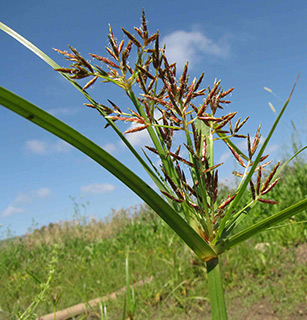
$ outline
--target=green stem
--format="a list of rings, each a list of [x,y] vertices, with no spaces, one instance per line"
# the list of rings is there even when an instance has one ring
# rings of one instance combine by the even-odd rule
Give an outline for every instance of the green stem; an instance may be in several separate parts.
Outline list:
[[[213,320],[227,320],[227,314],[223,288],[221,272],[219,264],[219,259],[215,258],[210,260],[206,262],[208,278],[209,295],[210,297],[212,317]]]

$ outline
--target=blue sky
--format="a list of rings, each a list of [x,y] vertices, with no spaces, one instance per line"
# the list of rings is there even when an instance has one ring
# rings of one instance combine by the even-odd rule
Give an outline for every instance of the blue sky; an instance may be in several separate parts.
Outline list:
[[[154,33],[158,28],[162,39],[166,44],[169,60],[177,63],[180,70],[186,60],[190,60],[190,73],[191,79],[205,72],[204,86],[211,85],[215,78],[222,79],[222,85],[225,90],[231,87],[236,88],[231,97],[233,103],[227,107],[231,111],[237,111],[242,118],[251,117],[244,131],[255,134],[258,124],[262,122],[262,133],[264,138],[276,116],[267,103],[271,102],[278,111],[288,96],[299,71],[301,76],[288,109],[269,146],[272,158],[278,158],[291,153],[291,120],[298,124],[306,144],[306,132],[303,125],[306,119],[307,66],[306,57],[307,7],[305,1],[171,1],[120,1],[116,0],[66,1],[23,1],[0,2],[0,21],[17,31],[53,58],[60,65],[67,66],[64,59],[52,50],[53,47],[64,50],[70,45],[76,48],[87,58],[89,52],[105,55],[109,22],[117,38],[122,39],[121,26],[133,32],[133,26],[140,26],[141,9],[145,7],[149,30]],[[61,220],[70,220],[74,214],[72,196],[80,203],[89,202],[86,215],[102,218],[110,214],[113,209],[126,208],[142,201],[132,192],[86,156],[29,122],[0,106],[0,230],[2,237],[8,228],[16,235],[25,233],[34,220],[38,226]],[[110,152],[145,179],[146,175],[134,161],[115,135],[109,130],[104,129],[104,120],[95,112],[83,106],[84,98],[67,82],[36,56],[4,33],[0,31],[0,85],[16,93],[60,118]],[[95,84],[94,88],[88,91],[100,102],[105,104],[108,98],[122,106],[127,104],[124,93],[108,85]],[[221,179],[230,178],[234,162],[226,149],[217,149],[216,161],[223,159],[225,164],[221,171]],[[129,138],[137,148],[144,144],[146,137],[136,134]],[[269,93],[264,87],[272,89],[274,94]]]

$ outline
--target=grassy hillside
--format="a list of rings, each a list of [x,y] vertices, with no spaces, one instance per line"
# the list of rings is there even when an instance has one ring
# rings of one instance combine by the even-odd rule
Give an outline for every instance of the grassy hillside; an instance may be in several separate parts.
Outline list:
[[[27,235],[23,238],[5,241],[0,249],[0,319],[15,319],[29,306],[42,290],[46,289],[43,300],[37,308],[37,314],[41,316],[76,304],[107,295],[124,287],[126,283],[125,266],[126,253],[129,252],[129,262],[131,283],[136,283],[141,280],[149,280],[141,285],[134,285],[134,311],[130,319],[210,319],[210,310],[207,290],[204,286],[205,267],[202,261],[198,260],[184,244],[152,211],[145,207],[137,207],[113,213],[112,219],[103,222],[80,217],[74,221],[50,225]],[[306,281],[307,244],[306,211],[269,233],[264,233],[222,255],[224,282],[230,319],[302,319],[307,316],[306,299],[307,286]],[[307,196],[307,164],[296,162],[284,172],[282,180],[272,192],[270,197],[278,199],[281,203],[275,210],[270,206],[261,205],[261,210],[255,207],[246,218],[249,222],[258,220],[281,208],[296,202]],[[108,315],[107,319],[122,319],[126,296],[124,292],[117,299],[107,301],[105,305]],[[79,316],[78,319],[106,319],[98,308],[87,315]],[[44,286],[49,278],[50,283]]]

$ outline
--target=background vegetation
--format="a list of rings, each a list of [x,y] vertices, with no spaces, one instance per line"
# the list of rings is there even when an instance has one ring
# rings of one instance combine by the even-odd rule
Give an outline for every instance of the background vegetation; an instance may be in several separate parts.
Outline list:
[[[34,297],[38,295],[53,271],[53,276],[46,292],[44,301],[39,304],[37,314],[42,315],[66,308],[72,305],[107,295],[125,286],[126,282],[125,269],[126,252],[129,252],[129,260],[131,284],[144,279],[149,281],[134,288],[134,311],[130,318],[141,319],[204,319],[204,315],[210,318],[210,307],[205,279],[205,266],[166,224],[147,207],[142,206],[114,212],[111,218],[105,221],[89,220],[82,215],[82,205],[75,204],[76,217],[74,221],[53,224],[36,230],[22,238],[9,239],[2,242],[0,248],[0,318],[5,320],[17,318],[33,301]],[[306,281],[307,239],[306,221],[307,213],[304,212],[274,228],[274,232],[265,232],[234,248],[231,254],[226,253],[221,256],[224,279],[224,284],[230,319],[302,319],[307,316],[306,299],[307,286]],[[280,206],[261,205],[261,212],[255,206],[254,213],[243,222],[248,225],[298,201],[307,196],[307,162],[302,158],[298,158],[282,173],[282,181],[272,190],[271,197],[279,200]],[[109,319],[121,319],[125,302],[125,293],[116,299],[107,301],[105,305]],[[104,319],[102,313],[97,309],[77,319]]]

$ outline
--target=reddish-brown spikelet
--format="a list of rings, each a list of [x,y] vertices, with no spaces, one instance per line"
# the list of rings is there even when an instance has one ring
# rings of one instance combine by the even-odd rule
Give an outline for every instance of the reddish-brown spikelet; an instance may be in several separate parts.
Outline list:
[[[122,54],[122,58],[124,66],[126,64],[126,60],[127,60],[130,53],[132,47],[133,41],[130,40],[127,45],[127,46],[124,50]]]
[[[256,197],[254,184],[251,179],[249,183],[250,183],[251,193],[252,191],[252,196],[253,200],[255,200],[255,196]]]
[[[150,96],[152,95],[143,94],[144,97],[148,99],[156,102],[164,106],[166,106],[172,108],[172,104],[171,104],[168,102],[162,99],[156,97]]]
[[[60,50],[55,48],[52,49],[55,50],[55,51],[64,55],[71,58],[75,58],[75,56],[65,51]]]
[[[175,153],[169,151],[169,154],[173,156],[175,159],[180,161],[192,167],[194,167],[193,163],[192,163],[185,159],[181,157]]]
[[[125,34],[136,46],[140,48],[142,47],[138,40],[126,30],[123,28],[122,29],[122,30]]]
[[[70,46],[69,47],[73,53],[74,53],[76,57],[79,61],[80,62],[87,68],[92,72],[93,72],[92,66],[78,53],[76,49],[75,49]]]
[[[225,163],[222,163],[224,162],[220,163],[209,168],[205,169],[202,173],[204,174],[215,169]]]
[[[112,57],[118,61],[119,59],[118,58],[110,48],[106,47],[105,47],[108,52]]]
[[[147,149],[156,154],[159,154],[157,150],[154,148],[149,146],[145,146]]]
[[[226,91],[221,93],[221,97],[225,97],[226,96],[234,90],[235,88],[234,87]]]
[[[101,56],[95,54],[91,54],[90,52],[90,55],[94,58],[107,64],[112,67],[119,69],[120,67],[110,60]]]
[[[122,40],[118,48],[119,53],[121,53],[122,49],[124,45],[124,40]]]
[[[222,209],[223,209],[232,201],[233,201],[237,194],[235,194],[230,197],[228,196],[226,200],[217,208]]]
[[[249,118],[250,117],[246,117],[241,123],[237,122],[234,129],[235,132],[238,132],[246,122]]]
[[[143,36],[144,34],[143,38],[146,39],[148,38],[148,35],[147,24],[145,16],[145,11],[143,7],[142,12],[142,26]]]
[[[261,189],[261,192],[267,189],[267,188],[276,172],[276,171],[280,164],[280,162],[278,162],[276,166],[275,166],[270,174],[263,185]]]
[[[160,190],[161,192],[162,193],[168,197],[172,200],[176,202],[181,203],[185,200],[183,199],[179,199],[173,196],[167,192],[166,192],[162,190]]]
[[[133,128],[125,131],[124,134],[136,132],[141,131],[145,129],[149,126],[147,123],[146,125]]]
[[[261,176],[262,171],[262,167],[260,166],[258,171],[257,182],[257,193],[259,196],[260,192]]]
[[[279,203],[273,200],[265,199],[258,198],[257,200],[264,203],[273,204],[279,204]]]
[[[138,65],[137,68],[148,77],[153,80],[156,78],[149,72],[149,71]]]
[[[251,160],[252,157],[251,148],[250,135],[248,134],[247,138],[248,150],[249,157]]]
[[[259,161],[260,162],[264,161],[265,159],[269,157],[269,153],[268,155],[262,156]],[[270,163],[271,162],[273,161],[269,161],[266,165]]]
[[[200,108],[197,115],[200,116],[205,110],[211,99],[215,93],[220,83],[220,81],[216,82],[213,88],[208,94],[208,95],[203,104]]]
[[[151,42],[155,41],[158,36],[158,33],[156,33],[150,37],[147,39],[146,38],[144,45],[145,43],[145,46],[149,45]]]
[[[73,69],[69,68],[58,68],[53,70],[64,73],[71,73],[72,74],[73,73]]]
[[[240,164],[241,164],[241,166],[245,168],[246,166],[243,161],[242,159],[234,149],[228,144],[227,145],[232,153]]]
[[[260,133],[259,135],[261,126],[260,124],[257,130],[253,144],[251,151],[252,154],[254,154],[260,141]]]
[[[139,28],[135,27],[134,28],[135,30],[139,35],[143,40],[143,34],[141,30]]]
[[[115,110],[120,113],[122,113],[121,109],[113,102],[111,100],[107,99],[110,104],[111,104],[114,109]]]
[[[94,84],[98,77],[99,76],[96,76],[88,82],[82,89],[83,90],[84,90],[90,87],[90,86]]]
[[[277,183],[280,179],[281,178],[277,178],[268,188],[261,192],[261,195],[263,195],[269,192]]]

